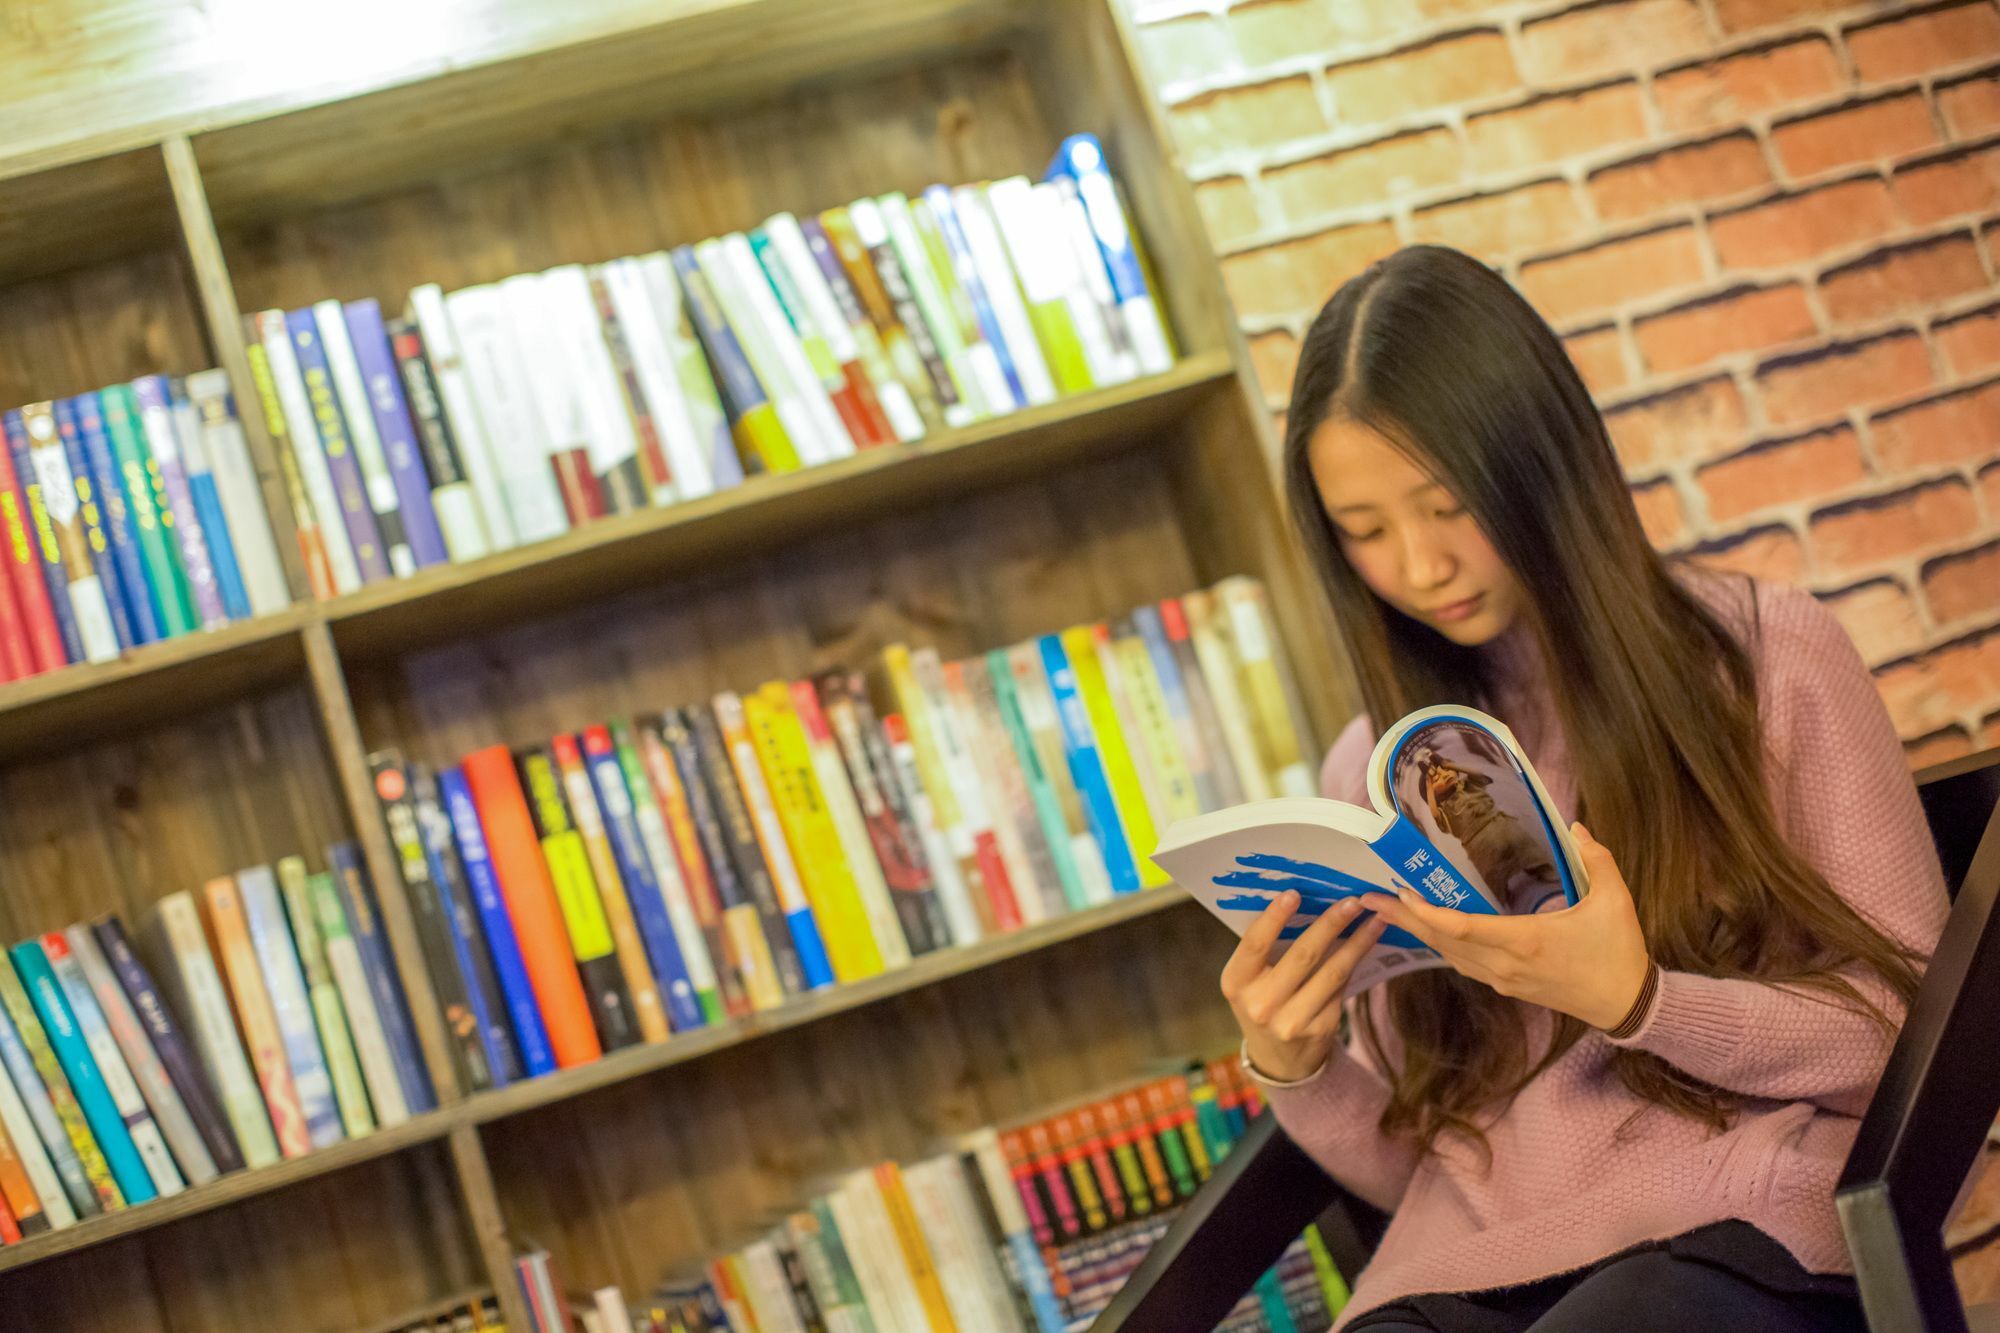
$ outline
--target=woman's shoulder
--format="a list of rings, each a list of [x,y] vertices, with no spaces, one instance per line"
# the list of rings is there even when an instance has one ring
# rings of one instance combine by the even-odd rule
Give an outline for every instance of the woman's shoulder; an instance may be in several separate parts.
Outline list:
[[[1819,669],[1858,655],[1841,621],[1814,594],[1795,586],[1728,572],[1685,566],[1676,571],[1685,586],[1720,620],[1724,628],[1750,653],[1762,676],[1803,666]]]
[[[1378,738],[1369,715],[1363,711],[1349,721],[1331,747],[1323,763],[1320,775],[1320,791],[1328,798],[1359,804],[1366,804],[1366,765]]]

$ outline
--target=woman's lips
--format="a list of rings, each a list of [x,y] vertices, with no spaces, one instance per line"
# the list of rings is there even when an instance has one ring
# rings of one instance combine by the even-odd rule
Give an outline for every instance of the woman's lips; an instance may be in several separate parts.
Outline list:
[[[1469,618],[1478,612],[1482,606],[1485,594],[1481,593],[1425,612],[1425,618],[1437,623],[1455,623]]]

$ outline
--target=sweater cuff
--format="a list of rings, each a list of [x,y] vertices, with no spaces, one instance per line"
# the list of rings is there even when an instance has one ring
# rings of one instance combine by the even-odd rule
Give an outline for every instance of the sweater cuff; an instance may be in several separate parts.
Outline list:
[[[1634,1033],[1612,1041],[1615,1046],[1645,1050],[1702,1079],[1715,1082],[1717,1072],[1731,1067],[1747,1034],[1747,1016],[1741,984],[1685,972],[1662,970],[1652,1008]]]

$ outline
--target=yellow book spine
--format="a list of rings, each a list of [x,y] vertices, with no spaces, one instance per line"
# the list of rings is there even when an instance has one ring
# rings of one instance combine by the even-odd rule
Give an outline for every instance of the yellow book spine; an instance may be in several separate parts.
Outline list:
[[[897,1241],[933,1333],[956,1333],[957,1325],[952,1315],[928,1244],[923,1235],[900,1170],[894,1162],[887,1162],[875,1167],[876,1179]]]
[[[641,1037],[649,1043],[668,1040],[670,1027],[592,787],[591,781],[572,737],[558,736],[555,747],[560,775],[569,800],[577,831],[581,838],[621,974],[631,994]]]
[[[1055,299],[1027,303],[1029,317],[1059,391],[1064,394],[1080,393],[1096,387],[1074,320],[1065,302]]]
[[[757,460],[767,472],[780,473],[798,470],[802,465],[795,446],[772,405],[766,402],[744,412],[735,423],[732,432],[739,451],[746,457]]]
[[[1159,781],[1160,793],[1168,818],[1178,820],[1202,813],[1192,774],[1180,746],[1152,658],[1143,639],[1134,634],[1124,634],[1114,638],[1113,649],[1129,706]]]
[[[1240,577],[1223,581],[1215,590],[1227,618],[1228,640],[1239,662],[1251,720],[1280,791],[1286,795],[1316,795],[1313,773],[1302,748],[1305,725],[1296,692],[1283,660],[1262,584]]]
[[[1088,715],[1123,829],[1139,866],[1141,886],[1154,887],[1169,883],[1171,879],[1150,860],[1158,844],[1158,835],[1126,738],[1122,733],[1097,654],[1095,631],[1089,625],[1064,630],[1060,636],[1068,655],[1078,691]]]
[[[961,818],[954,792],[946,774],[928,696],[917,680],[910,650],[904,644],[892,644],[884,650],[884,664],[899,708],[905,720],[916,759],[919,777],[930,799],[937,826],[948,836],[959,825]]]

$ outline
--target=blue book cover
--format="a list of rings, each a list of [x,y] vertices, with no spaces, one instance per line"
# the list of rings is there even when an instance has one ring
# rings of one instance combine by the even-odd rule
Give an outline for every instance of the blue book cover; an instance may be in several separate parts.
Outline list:
[[[1073,184],[1083,207],[1118,310],[1123,319],[1141,368],[1148,373],[1163,373],[1173,365],[1173,349],[1163,318],[1147,284],[1138,245],[1099,140],[1091,133],[1069,135],[1060,145],[1047,174],[1047,180],[1062,178]]]
[[[82,637],[68,591],[68,578],[45,503],[41,498],[39,478],[30,455],[30,441],[22,412],[10,409],[0,419],[0,434],[4,434],[40,560],[44,582],[67,663],[74,664],[86,660]]]
[[[522,959],[514,927],[496,874],[471,792],[461,769],[453,766],[436,774],[440,797],[453,831],[473,905],[479,916],[527,1077],[537,1077],[557,1068],[545,1025]]]
[[[24,1104],[40,1140],[60,1180],[63,1192],[80,1218],[95,1216],[103,1209],[29,1051],[5,1008],[0,1006],[0,1059]],[[12,966],[5,958],[0,958],[0,967]]]
[[[379,304],[371,298],[344,305],[345,322],[397,494],[399,509],[414,560],[419,568],[448,562],[449,556],[431,498],[432,480],[426,468],[405,394],[399,366],[390,344]]]
[[[953,269],[971,304],[981,334],[992,347],[1016,409],[1028,406],[1029,400],[1002,329],[974,260],[960,220],[951,188],[933,184],[922,193],[937,220]]]
[[[663,893],[642,841],[631,796],[606,728],[587,728],[580,737],[585,764],[599,803],[602,820],[633,915],[665,1004],[671,1029],[677,1032],[703,1026],[705,1020],[683,956],[673,932]]]
[[[128,609],[128,599],[106,526],[104,494],[95,482],[82,436],[77,399],[64,399],[53,402],[52,411],[77,494],[80,518],[93,567],[102,587],[113,630],[121,651],[128,651],[139,642]]]
[[[1059,720],[1072,778],[1084,805],[1087,821],[1102,853],[1114,894],[1137,892],[1141,886],[1139,869],[1123,830],[1085,708],[1066,651],[1058,635],[1044,635],[1038,643]]]
[[[523,1078],[523,1068],[508,1024],[508,1008],[479,915],[474,910],[464,868],[455,848],[451,825],[442,808],[436,781],[427,768],[411,764],[408,769],[411,801],[429,872],[451,934],[454,959],[463,979],[486,1059],[492,1087],[503,1087]]]
[[[47,1037],[117,1185],[129,1205],[156,1199],[157,1190],[82,1034],[39,942],[31,940],[14,945],[9,952],[43,1026]]]
[[[181,452],[194,512],[207,543],[212,567],[228,620],[235,621],[250,618],[252,609],[215,477],[199,408],[190,400],[184,379],[169,380],[170,408],[174,429],[181,443]]]
[[[341,1141],[345,1135],[303,973],[273,872],[265,865],[239,871],[236,877],[254,953],[262,972],[312,1145],[319,1149]]]
[[[392,577],[388,555],[357,457],[354,453],[313,312],[310,308],[286,313],[286,322],[317,430],[318,445],[326,461],[341,510],[343,522],[364,583]],[[313,441],[299,440],[294,447],[310,447]]]
[[[94,488],[104,532],[117,567],[118,581],[106,583],[108,599],[112,588],[119,590],[135,644],[153,643],[163,637],[148,574],[123,489],[119,483],[119,471],[106,428],[99,394],[93,391],[73,399],[87,467],[80,470],[72,460],[72,468],[79,477],[88,476]],[[119,604],[113,602],[114,624]]]
[[[371,885],[358,846],[349,840],[328,847],[328,863],[334,872],[349,919],[352,934],[367,978],[408,1108],[412,1115],[430,1111],[437,1105],[399,979],[382,928]]]

